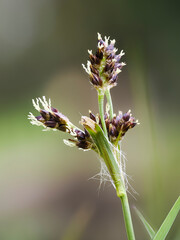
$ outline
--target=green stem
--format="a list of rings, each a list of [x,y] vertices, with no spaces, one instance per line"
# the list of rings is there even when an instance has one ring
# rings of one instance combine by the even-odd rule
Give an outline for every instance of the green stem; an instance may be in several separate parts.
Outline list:
[[[107,100],[108,103],[110,107],[110,117],[112,120],[113,116],[113,107],[112,100],[110,92],[110,89],[107,89],[105,92],[105,93]]]
[[[122,136],[122,132],[120,131],[118,136],[115,141],[114,144],[117,148],[118,145],[120,140],[121,140]]]
[[[134,233],[132,220],[131,215],[128,199],[126,191],[124,186],[124,194],[121,190],[121,194],[118,194],[119,192],[117,188],[117,196],[120,198],[122,206],[124,218],[126,230],[128,238],[128,240],[135,240],[135,236]],[[117,146],[118,150],[116,150],[116,158],[119,163],[120,164],[121,164],[120,153],[120,144],[118,141]],[[121,181],[125,182],[124,181],[124,178],[122,174],[121,176]]]
[[[98,98],[99,112],[101,120],[103,130],[107,138],[107,135],[108,137],[107,130],[104,118],[104,92],[100,91],[98,91]]]
[[[124,174],[122,173],[120,161],[120,145],[118,145],[117,149],[113,147],[112,146],[109,142],[109,141],[105,135],[105,134],[101,128],[96,122],[89,118],[84,116],[81,121],[82,124],[89,133],[91,136],[93,140],[96,145],[100,155],[104,161],[106,165],[110,175],[111,176],[116,189],[117,195],[121,200],[123,211],[125,224],[128,238],[128,240],[135,240],[134,232],[133,227],[130,210],[126,191],[124,181]]]
[[[131,215],[129,206],[127,194],[125,193],[124,195],[118,196],[120,197],[123,211],[124,218],[125,224],[128,240],[135,240],[135,236],[133,227]]]

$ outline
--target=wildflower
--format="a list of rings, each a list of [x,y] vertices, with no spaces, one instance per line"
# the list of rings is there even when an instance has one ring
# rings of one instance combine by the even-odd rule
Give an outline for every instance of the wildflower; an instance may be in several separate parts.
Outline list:
[[[89,56],[90,61],[87,61],[87,68],[83,63],[82,65],[85,70],[88,74],[90,78],[90,81],[97,90],[101,89],[105,92],[106,90],[111,88],[117,85],[117,81],[118,75],[121,71],[122,67],[126,65],[124,62],[120,62],[121,58],[124,54],[123,50],[118,54],[115,53],[119,50],[114,47],[115,43],[115,40],[110,40],[109,42],[109,38],[105,37],[104,41],[99,33],[98,34],[98,43],[97,50],[95,55],[93,55],[92,50],[88,50]]]

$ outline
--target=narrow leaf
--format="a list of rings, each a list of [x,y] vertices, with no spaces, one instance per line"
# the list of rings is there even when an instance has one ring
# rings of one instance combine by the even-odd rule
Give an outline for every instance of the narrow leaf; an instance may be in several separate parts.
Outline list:
[[[144,217],[139,210],[135,207],[134,208],[135,210],[140,219],[147,231],[151,239],[153,239],[153,237],[154,237],[156,233],[151,226]]]
[[[158,231],[153,239],[154,240],[164,240],[166,237],[170,229],[171,228],[174,221],[180,209],[180,197],[178,197],[177,201],[175,203],[165,219]]]
[[[116,159],[114,155],[113,149],[111,144],[105,135],[101,128],[96,122],[91,119],[87,117],[83,116],[81,120],[81,124],[84,126],[91,136],[99,151],[100,156],[102,157],[106,165],[116,188],[117,192],[117,193],[120,197],[122,193],[123,195],[125,191],[122,177],[120,171],[119,166]]]

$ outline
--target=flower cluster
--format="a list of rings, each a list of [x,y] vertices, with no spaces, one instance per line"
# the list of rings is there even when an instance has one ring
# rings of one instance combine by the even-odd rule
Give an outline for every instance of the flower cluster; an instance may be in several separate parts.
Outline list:
[[[103,94],[108,90],[117,84],[117,77],[125,63],[120,62],[121,58],[124,54],[122,50],[119,55],[115,53],[118,51],[114,46],[115,44],[115,40],[110,40],[106,36],[104,41],[98,32],[98,43],[97,50],[94,56],[92,52],[88,50],[90,61],[87,62],[87,67],[83,66],[86,71],[89,75],[91,82],[94,86],[99,92],[103,91]],[[35,109],[41,114],[36,117],[31,113],[28,116],[32,124],[44,127],[44,130],[59,130],[68,133],[73,136],[73,139],[64,140],[65,143],[70,146],[77,146],[78,148],[87,150],[90,149],[97,150],[96,146],[91,137],[88,131],[85,128],[83,131],[78,128],[70,122],[68,118],[56,109],[51,106],[51,100],[47,101],[45,97],[32,100]],[[120,111],[118,115],[113,115],[113,111],[111,111],[111,118],[107,108],[105,114],[101,110],[101,118],[100,114],[94,115],[90,112],[90,118],[95,122],[100,125],[109,139],[110,142],[116,145],[120,141],[127,131],[137,125],[138,123],[129,111],[124,114]]]
[[[91,149],[96,150],[96,146],[93,143],[89,133],[88,133],[86,129],[84,129],[84,133],[82,130],[76,129],[75,128],[75,132],[76,134],[74,139],[63,140],[65,141],[63,142],[69,146],[76,146],[80,149],[86,150],[90,150]]]
[[[90,111],[88,117],[82,115],[80,123],[84,130],[78,128],[70,122],[68,118],[56,109],[52,107],[50,99],[47,101],[45,97],[32,100],[35,109],[39,112],[39,116],[35,116],[31,113],[29,113],[28,117],[33,125],[43,126],[45,130],[50,130],[66,132],[72,136],[63,142],[69,146],[76,146],[80,149],[87,150],[94,150],[100,157],[101,167],[100,174],[101,181],[111,181],[116,190],[119,197],[123,197],[126,192],[127,186],[126,173],[124,172],[125,164],[121,157],[121,153],[120,142],[128,130],[139,124],[131,114],[130,110],[125,113],[119,112],[117,115],[113,113],[113,106],[110,91],[111,88],[117,85],[117,77],[125,63],[121,62],[121,58],[124,54],[123,50],[118,54],[116,54],[117,50],[114,46],[115,44],[115,40],[110,40],[106,36],[104,41],[99,33],[98,36],[98,47],[95,55],[90,51],[88,51],[90,60],[87,63],[87,67],[83,66],[90,78],[90,80],[98,93],[98,97],[99,113],[95,115]],[[106,97],[107,102],[106,111],[104,111],[104,97]]]
[[[131,110],[127,111],[129,112],[123,114],[122,112],[118,112],[120,113],[118,115],[114,114],[114,116],[111,120],[108,112],[107,110],[104,116],[105,121],[108,134],[108,137],[113,144],[115,141],[119,142],[128,130],[134,127],[139,123],[137,119],[136,121],[134,117],[132,117]],[[89,114],[91,119],[100,125],[102,129],[101,119],[99,115],[100,114],[96,114],[96,117],[90,110]]]
[[[90,61],[87,61],[87,67],[83,64],[82,63],[83,67],[88,74],[90,78],[90,81],[97,90],[99,89],[104,90],[109,89],[117,85],[117,81],[118,75],[121,71],[122,67],[127,64],[120,62],[121,58],[124,54],[123,50],[118,54],[115,53],[119,50],[114,47],[115,43],[115,40],[110,40],[110,43],[108,38],[106,36],[104,41],[99,33],[98,34],[98,45],[97,50],[95,55],[93,55],[92,51],[88,49],[89,57]]]
[[[35,108],[40,114],[40,115],[36,117],[31,113],[29,113],[28,118],[33,125],[42,126],[47,130],[58,130],[69,133],[74,137],[74,139],[64,140],[64,142],[68,145],[73,146],[77,145],[76,146],[81,149],[87,149],[85,150],[91,149],[95,149],[95,147],[88,132],[85,130],[83,131],[79,129],[70,122],[68,118],[61,113],[55,108],[51,107],[51,103],[50,98],[48,102],[45,97],[44,95],[43,98],[37,98],[36,101],[32,100],[33,104]],[[42,105],[43,109],[40,107],[40,103]]]

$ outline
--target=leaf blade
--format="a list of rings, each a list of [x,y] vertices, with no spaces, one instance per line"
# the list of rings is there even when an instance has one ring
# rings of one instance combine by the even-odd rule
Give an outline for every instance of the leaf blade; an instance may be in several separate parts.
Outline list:
[[[164,240],[166,237],[168,233],[171,228],[174,221],[180,209],[180,198],[179,196],[175,203],[171,209],[168,214],[158,231],[153,239],[154,240]]]
[[[154,230],[144,217],[139,210],[135,207],[134,208],[138,216],[143,224],[149,235],[151,239],[153,239],[156,233]]]

